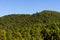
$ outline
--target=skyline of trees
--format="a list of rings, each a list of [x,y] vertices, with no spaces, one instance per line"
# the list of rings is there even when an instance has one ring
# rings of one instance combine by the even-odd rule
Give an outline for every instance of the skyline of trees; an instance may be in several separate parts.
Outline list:
[[[30,15],[28,14],[29,15],[19,14],[21,15],[17,14],[9,15],[1,17],[0,20],[0,40],[60,40],[60,13],[58,12],[46,10],[43,10],[45,11],[35,13],[35,14]]]

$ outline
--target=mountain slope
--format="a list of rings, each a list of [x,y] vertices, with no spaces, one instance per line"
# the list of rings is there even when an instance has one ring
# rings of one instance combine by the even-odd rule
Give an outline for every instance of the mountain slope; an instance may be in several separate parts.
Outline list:
[[[0,40],[60,40],[60,12],[53,11],[45,10],[41,12],[36,12],[38,13],[30,15],[28,14],[14,14],[1,17],[0,18]]]

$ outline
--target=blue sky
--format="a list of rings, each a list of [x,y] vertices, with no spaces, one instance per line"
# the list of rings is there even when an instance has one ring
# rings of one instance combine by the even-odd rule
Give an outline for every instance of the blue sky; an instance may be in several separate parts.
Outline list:
[[[60,13],[60,0],[0,0],[0,16],[11,14],[32,14],[36,12],[39,12],[43,10],[50,10],[59,11]]]

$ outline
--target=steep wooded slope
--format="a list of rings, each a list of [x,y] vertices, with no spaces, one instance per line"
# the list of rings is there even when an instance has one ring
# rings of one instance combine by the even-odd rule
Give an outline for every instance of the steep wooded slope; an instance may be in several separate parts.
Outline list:
[[[35,13],[35,14],[30,15],[28,14],[16,14],[8,15],[1,17],[0,18],[0,40],[60,40],[60,12],[53,11],[45,10],[44,11]]]

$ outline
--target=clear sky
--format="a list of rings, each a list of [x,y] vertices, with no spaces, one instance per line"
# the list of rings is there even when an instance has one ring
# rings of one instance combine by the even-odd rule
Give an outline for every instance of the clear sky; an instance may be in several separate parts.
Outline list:
[[[60,0],[0,0],[0,16],[4,15],[13,14],[32,14],[36,12],[39,12],[43,10],[50,10],[59,11],[60,13]]]

